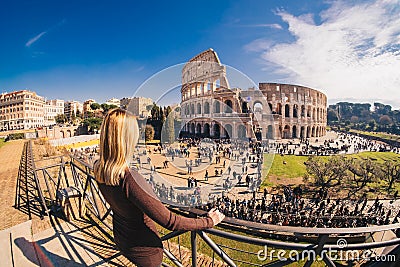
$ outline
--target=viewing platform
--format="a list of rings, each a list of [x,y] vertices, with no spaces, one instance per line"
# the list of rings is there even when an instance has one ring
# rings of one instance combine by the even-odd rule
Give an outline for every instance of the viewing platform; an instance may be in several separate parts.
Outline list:
[[[44,160],[34,160],[31,141],[26,141],[24,145],[20,163],[15,200],[15,210],[27,215],[32,219],[1,231],[1,256],[6,266],[134,266],[120,254],[112,240],[111,210],[101,194],[93,177],[91,166],[76,158],[50,157]],[[311,228],[273,225],[247,221],[226,217],[218,227],[199,231],[171,231],[158,227],[164,246],[164,257],[163,266],[284,266],[299,261],[302,266],[310,266],[314,262],[320,261],[327,266],[339,266],[343,263],[367,266],[398,266],[400,251],[399,222],[387,225],[351,228]],[[78,190],[80,194],[71,195],[69,200],[70,206],[59,206],[57,191],[72,187]],[[192,208],[181,208],[169,206],[172,211],[185,216],[204,216],[205,212]],[[350,252],[368,253],[370,258],[346,259],[337,260],[337,255],[346,255]],[[272,249],[294,254],[292,259],[288,253],[283,261],[278,254],[273,254]],[[82,199],[85,209],[80,210],[79,203]],[[306,253],[312,258],[300,258]]]

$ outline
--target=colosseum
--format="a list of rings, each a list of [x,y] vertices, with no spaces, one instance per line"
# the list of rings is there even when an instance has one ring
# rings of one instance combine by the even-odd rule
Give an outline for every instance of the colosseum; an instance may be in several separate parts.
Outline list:
[[[182,69],[181,106],[181,118],[183,127],[181,131],[182,136],[196,136],[201,137],[242,139],[249,138],[260,140],[320,137],[326,135],[327,111],[327,96],[317,90],[302,86],[276,83],[259,83],[259,88],[249,88],[245,90],[238,88],[230,88],[226,73],[226,67],[222,65],[215,50],[209,49],[191,59]]]

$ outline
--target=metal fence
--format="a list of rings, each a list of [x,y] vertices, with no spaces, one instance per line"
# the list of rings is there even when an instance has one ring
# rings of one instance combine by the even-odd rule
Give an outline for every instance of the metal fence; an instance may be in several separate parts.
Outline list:
[[[315,228],[282,226],[265,224],[240,220],[232,218],[225,218],[224,222],[217,228],[189,232],[192,266],[197,266],[197,253],[203,250],[216,260],[223,261],[226,266],[260,266],[269,265],[284,266],[296,261],[303,261],[305,266],[309,266],[316,261],[321,261],[328,266],[336,266],[341,262],[363,262],[371,265],[379,263],[379,259],[385,258],[384,266],[397,265],[400,260],[399,251],[400,237],[393,235],[400,230],[400,223],[378,226],[351,228]],[[77,184],[83,190],[87,207],[94,215],[110,229],[112,229],[110,218],[111,210],[99,190],[93,176],[91,166],[75,158],[71,158],[71,165],[72,173]],[[177,231],[173,232],[167,232],[160,238],[164,241],[175,240],[181,247],[183,238],[177,238],[186,235],[186,231]],[[198,209],[169,207],[173,211],[185,216],[202,216],[205,212]],[[183,266],[179,256],[174,254],[165,247],[164,253],[175,266]],[[198,248],[200,243],[198,239],[203,240],[202,249]],[[364,236],[361,242],[357,242],[359,236]],[[278,252],[285,255],[273,254]]]
[[[162,235],[161,239],[169,245],[164,247],[164,254],[168,259],[163,265],[184,266],[188,259],[182,259],[181,248],[190,248],[191,267],[204,265],[198,260],[198,253],[207,255],[211,261],[206,265],[217,266],[284,266],[299,261],[305,266],[310,266],[314,262],[319,261],[328,266],[336,266],[345,263],[350,264],[357,263],[372,266],[397,266],[400,261],[400,223],[387,225],[353,228],[312,228],[271,225],[241,220],[227,217],[217,228],[195,231],[178,231],[170,232],[165,229],[161,229]],[[36,202],[39,215],[48,215],[56,200],[56,192],[62,188],[72,186],[78,189],[83,197],[86,208],[92,216],[108,229],[112,230],[111,215],[112,211],[102,195],[93,176],[92,166],[73,156],[66,161],[63,157],[54,158],[53,163],[42,167],[36,165],[33,157],[31,143],[27,142],[24,147],[24,151],[21,161],[17,189],[16,206],[20,208],[26,207],[29,209],[31,203]],[[192,208],[181,208],[169,206],[171,210],[184,216],[203,216],[206,212]],[[169,247],[170,242],[176,244],[178,249],[174,250]]]

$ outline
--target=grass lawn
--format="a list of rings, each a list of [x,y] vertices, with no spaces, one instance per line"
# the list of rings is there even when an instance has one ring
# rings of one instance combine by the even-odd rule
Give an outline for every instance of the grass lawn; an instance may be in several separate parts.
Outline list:
[[[369,158],[378,162],[381,163],[385,161],[390,160],[400,162],[400,155],[392,152],[361,152],[361,153],[350,155],[349,156],[349,157],[356,158],[360,158],[365,159]]]
[[[269,171],[268,176],[275,176],[285,178],[294,178],[301,177],[305,174],[306,170],[306,166],[304,164],[308,157],[306,156],[285,155],[283,156],[276,154],[273,160],[272,165]],[[264,166],[265,174],[266,175],[268,170],[268,166],[264,162]]]
[[[281,156],[277,154],[274,158],[270,169],[267,174],[269,162],[264,162],[264,170],[265,175],[271,176],[275,176],[285,178],[293,178],[302,177],[306,172],[306,167],[303,162],[307,161],[308,156],[303,156],[287,155]],[[373,160],[377,160],[377,162],[381,163],[387,160],[390,160],[400,162],[400,155],[392,152],[360,152],[362,153],[347,155],[347,157],[365,159],[369,158]],[[321,157],[328,160],[329,157],[325,156]]]
[[[384,139],[393,141],[399,141],[400,143],[400,136],[396,135],[383,133],[379,132],[370,132],[355,130],[354,131],[353,129],[349,131],[353,133],[358,133],[370,136],[378,137]]]
[[[307,161],[308,156],[302,156],[286,155],[282,156],[277,154],[273,158],[270,156],[264,158],[266,158],[263,165],[263,177],[266,177],[261,186],[273,187],[280,186],[283,179],[288,180],[293,179],[293,183],[300,182],[299,178],[303,178],[306,173],[306,167],[303,162]],[[362,153],[347,155],[347,157],[358,159],[365,159],[369,158],[378,162],[381,163],[388,160],[396,162],[400,162],[400,155],[392,152],[360,152]],[[378,181],[374,183],[370,183],[369,188],[381,189],[387,186],[386,181]],[[400,185],[396,184],[393,187],[394,190],[400,190]],[[321,156],[324,160],[328,160],[330,156]]]

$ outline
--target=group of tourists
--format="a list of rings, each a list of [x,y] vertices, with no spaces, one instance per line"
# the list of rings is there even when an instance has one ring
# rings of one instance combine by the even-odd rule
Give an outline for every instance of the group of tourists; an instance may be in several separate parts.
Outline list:
[[[268,194],[265,189],[260,198],[242,199],[225,197],[219,197],[202,206],[197,207],[201,209],[207,210],[212,207],[216,207],[227,216],[243,220],[268,224],[287,226],[316,227],[324,228],[328,227],[333,228],[339,228],[363,227],[371,225],[383,225],[398,222],[400,215],[400,210],[393,209],[384,205],[383,201],[378,199],[371,202],[364,196],[356,200],[331,199],[327,194],[327,190],[320,190],[316,193],[316,197],[311,199],[302,198],[302,190],[299,186],[293,189],[285,186],[283,194]]]

